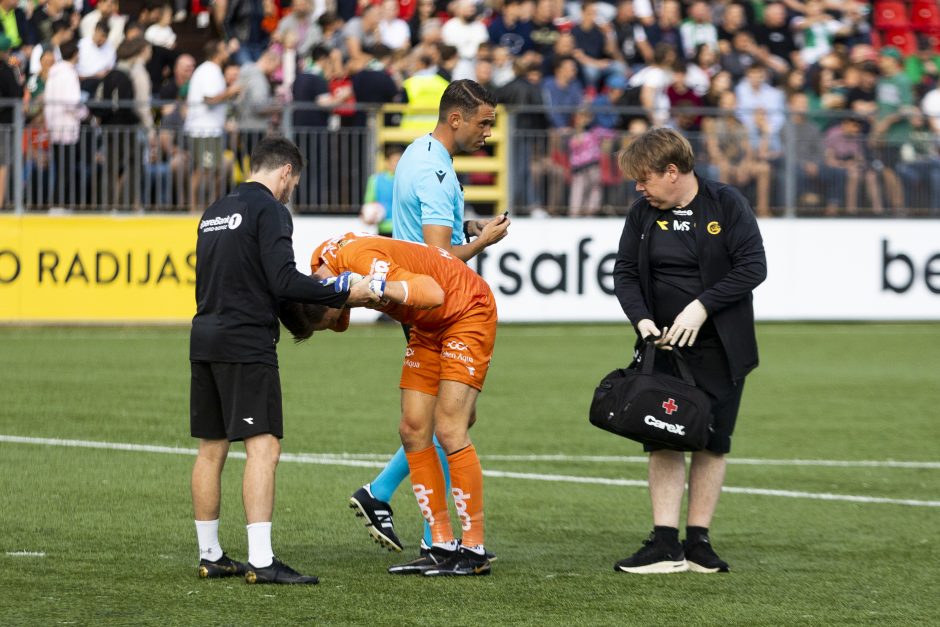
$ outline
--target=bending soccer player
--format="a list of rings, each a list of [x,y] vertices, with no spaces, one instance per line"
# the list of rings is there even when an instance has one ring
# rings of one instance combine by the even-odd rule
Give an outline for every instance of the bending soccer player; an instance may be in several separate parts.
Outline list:
[[[495,341],[497,318],[495,299],[487,283],[461,260],[437,247],[379,237],[349,233],[321,244],[312,255],[311,267],[316,277],[324,279],[347,272],[373,276],[372,290],[383,299],[377,308],[401,323],[412,325],[400,381],[402,410],[399,431],[407,459],[412,485],[421,513],[431,528],[432,544],[422,544],[422,553],[416,560],[389,568],[391,574],[456,575],[488,575],[491,565],[484,547],[484,509],[482,468],[467,431],[475,418],[476,401],[486,376]],[[283,319],[289,330],[298,338],[308,338],[314,327],[343,331],[348,325],[349,309],[329,309],[318,324],[302,324]],[[442,466],[432,441],[434,434],[444,448],[450,468],[453,501],[463,531],[459,544],[451,528]]]

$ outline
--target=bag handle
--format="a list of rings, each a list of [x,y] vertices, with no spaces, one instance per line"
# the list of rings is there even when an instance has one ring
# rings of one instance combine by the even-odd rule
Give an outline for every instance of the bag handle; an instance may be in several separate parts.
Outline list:
[[[643,351],[640,372],[647,375],[652,374],[655,357],[658,350],[655,344],[657,338],[650,336],[643,341],[645,345]],[[673,362],[676,366],[683,381],[692,386],[697,386],[695,381],[679,347],[673,347],[671,352],[673,356]]]

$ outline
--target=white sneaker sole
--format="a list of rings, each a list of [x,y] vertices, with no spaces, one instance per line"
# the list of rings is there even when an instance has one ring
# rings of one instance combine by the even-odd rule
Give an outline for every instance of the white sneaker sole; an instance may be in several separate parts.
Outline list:
[[[685,560],[680,561],[666,561],[642,566],[632,567],[616,566],[617,570],[624,572],[636,574],[665,574],[685,572],[690,570],[690,564]]]
[[[703,574],[708,574],[721,572],[721,568],[709,568],[705,567],[693,562],[688,561],[688,570],[692,572]]]
[[[362,504],[356,498],[351,497],[349,501],[350,508],[355,510],[355,516],[366,519],[366,527],[373,540],[377,543],[391,551],[398,552],[402,552],[403,548],[401,545],[397,544],[384,534],[371,523]]]

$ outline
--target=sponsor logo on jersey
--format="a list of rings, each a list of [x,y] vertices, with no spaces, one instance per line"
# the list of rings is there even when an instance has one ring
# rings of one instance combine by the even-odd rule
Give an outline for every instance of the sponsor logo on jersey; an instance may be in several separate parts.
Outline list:
[[[444,345],[450,349],[460,351],[464,351],[469,347],[463,343],[458,340],[450,340]]]
[[[659,221],[656,221],[657,225],[659,225],[660,229],[665,231],[668,230],[668,220],[663,220]]]
[[[242,224],[242,217],[240,213],[235,213],[228,216],[212,218],[200,221],[199,230],[204,233],[226,230],[235,230]]]
[[[712,235],[716,235],[721,232],[721,228],[720,224],[716,221],[708,222],[706,229],[708,233]]]
[[[443,170],[439,170],[435,172],[435,173],[440,183],[441,182],[442,182],[446,175],[446,172]]]
[[[389,265],[388,261],[375,258],[373,258],[370,268],[370,274],[377,280],[385,280],[386,276],[389,271]]]
[[[691,216],[693,213],[693,211],[689,209],[674,209],[673,208],[672,213],[677,216]]]
[[[691,225],[689,221],[673,220],[673,231],[690,231]]]

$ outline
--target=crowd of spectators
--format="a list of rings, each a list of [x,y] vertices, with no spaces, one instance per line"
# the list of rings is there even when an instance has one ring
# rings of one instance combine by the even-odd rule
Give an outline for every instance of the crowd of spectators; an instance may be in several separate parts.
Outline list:
[[[940,14],[936,1],[786,0],[279,0],[141,1],[126,15],[115,0],[0,0],[0,98],[22,98],[29,118],[24,145],[32,184],[50,190],[45,203],[79,205],[91,198],[86,191],[99,186],[98,202],[125,189],[132,205],[199,206],[241,171],[256,139],[288,123],[314,167],[302,196],[309,207],[352,206],[361,199],[367,176],[363,141],[342,139],[341,130],[366,127],[362,106],[403,101],[432,109],[448,81],[470,77],[492,89],[514,117],[512,205],[540,213],[579,216],[624,209],[634,195],[617,174],[615,153],[650,126],[673,126],[688,136],[697,152],[700,174],[741,186],[763,217],[790,202],[828,214],[904,212],[914,207],[940,213],[940,88]],[[0,206],[4,205],[12,147],[12,107],[0,107]],[[355,182],[337,197],[325,173],[342,150],[360,155],[342,163],[341,175]],[[433,128],[426,114],[403,115],[402,126]],[[187,26],[209,21],[197,39],[181,46]],[[287,104],[294,105],[289,121],[281,117]],[[789,196],[784,180],[796,181]],[[900,11],[892,20],[885,7]]]

